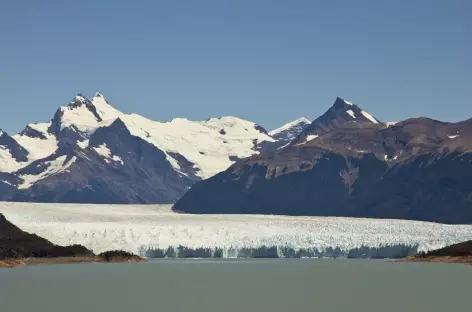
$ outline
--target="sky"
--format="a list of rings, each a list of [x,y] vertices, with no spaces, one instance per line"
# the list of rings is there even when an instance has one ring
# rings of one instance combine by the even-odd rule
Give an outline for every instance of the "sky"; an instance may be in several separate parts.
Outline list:
[[[331,106],[337,95],[353,102],[383,121],[397,121],[412,117],[424,116],[446,121],[457,121],[472,117],[472,0],[355,0],[306,1],[250,0],[183,1],[135,0],[23,0],[0,2],[0,128],[12,134],[22,130],[27,123],[49,121],[58,107],[68,103],[78,92],[91,96],[99,91],[117,108],[126,113],[137,113],[154,120],[165,121],[178,117],[200,120],[229,115],[241,117],[258,123],[270,130],[299,117],[316,118]]]

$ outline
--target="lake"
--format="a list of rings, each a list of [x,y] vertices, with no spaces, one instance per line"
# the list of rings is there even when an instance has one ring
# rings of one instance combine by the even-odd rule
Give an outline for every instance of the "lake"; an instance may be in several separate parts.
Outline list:
[[[383,260],[356,260],[338,259],[334,260],[284,259],[210,260],[177,259],[173,260],[155,260],[143,263],[42,265],[0,270],[0,311],[9,312],[33,311],[38,312],[113,311],[157,311],[161,312],[174,311],[178,312],[193,311],[259,311],[383,311],[468,311],[470,307],[470,292],[472,280],[472,267],[460,264],[426,263],[396,263]]]

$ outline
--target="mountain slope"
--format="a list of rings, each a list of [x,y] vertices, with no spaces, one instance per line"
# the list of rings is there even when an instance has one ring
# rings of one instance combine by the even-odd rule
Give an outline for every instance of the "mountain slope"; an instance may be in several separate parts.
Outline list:
[[[456,123],[445,123],[424,118],[411,119],[388,127],[373,117],[366,117],[360,108],[338,98],[329,110],[304,130],[292,144],[274,153],[253,156],[237,163],[214,177],[196,184],[173,206],[176,210],[193,213],[254,213],[300,215],[344,216],[409,219],[450,223],[472,223],[472,189],[467,177],[472,174],[472,120]],[[345,109],[352,110],[355,120]]]
[[[0,129],[0,172],[13,172],[22,166],[22,163],[26,163],[28,160],[28,151],[19,144],[11,137],[5,132]]]
[[[174,170],[164,153],[147,142],[138,137],[131,135],[123,122],[118,118],[110,126],[100,128],[88,139],[88,145],[83,147],[75,146],[73,150],[59,150],[47,158],[38,161],[18,172],[19,176],[23,181],[19,186],[20,191],[11,199],[17,201],[106,203],[166,203],[171,202],[184,193],[197,178],[195,175],[189,177],[181,174]],[[46,168],[37,173],[33,170],[38,167]],[[49,172],[48,176],[43,174]]]
[[[261,127],[254,123],[234,117],[213,118],[199,122],[178,118],[168,122],[156,122],[135,114],[124,114],[112,106],[100,93],[89,99],[79,93],[69,104],[60,107],[49,122],[28,124],[22,132],[12,137],[2,134],[0,142],[7,152],[0,154],[8,161],[3,161],[5,169],[0,169],[0,173],[5,175],[0,190],[4,190],[0,196],[0,200],[62,202],[128,203],[173,203],[196,181],[210,177],[227,168],[237,160],[258,153],[259,144],[271,144],[276,141]]]

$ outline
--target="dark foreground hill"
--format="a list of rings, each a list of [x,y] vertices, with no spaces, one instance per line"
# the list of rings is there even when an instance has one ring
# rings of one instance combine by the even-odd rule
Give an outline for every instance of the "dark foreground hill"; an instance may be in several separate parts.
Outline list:
[[[93,252],[80,245],[75,245],[63,247],[54,244],[49,241],[34,234],[30,234],[23,231],[10,222],[0,213],[0,259],[11,258],[22,259],[20,258],[43,257],[63,257],[86,256],[94,256]]]
[[[7,267],[24,264],[23,259],[30,259],[32,263],[60,263],[83,262],[131,262],[142,261],[142,258],[123,251],[116,251],[104,252],[97,256],[91,251],[81,245],[61,246],[56,245],[45,239],[34,234],[30,234],[21,230],[10,222],[0,213],[0,267]],[[46,262],[40,259],[60,259]]]
[[[442,262],[459,263],[463,263],[472,264],[472,240],[464,242],[447,246],[443,248],[420,253],[414,257],[407,258],[409,261],[422,262]]]
[[[452,245],[439,249],[430,251],[422,255],[426,257],[466,257],[464,256],[472,257],[472,240]]]

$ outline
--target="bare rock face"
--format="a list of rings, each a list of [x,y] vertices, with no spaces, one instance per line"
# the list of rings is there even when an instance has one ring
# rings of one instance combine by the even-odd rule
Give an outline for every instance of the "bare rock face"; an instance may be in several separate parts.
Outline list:
[[[472,120],[455,123],[446,123],[424,118],[411,119],[388,126],[355,105],[338,98],[328,111],[303,130],[291,144],[278,151],[253,156],[238,162],[228,169],[212,178],[196,183],[174,206],[175,210],[192,213],[253,213],[299,215],[342,216],[407,219],[448,223],[472,223],[472,185],[469,181],[472,171]]]

